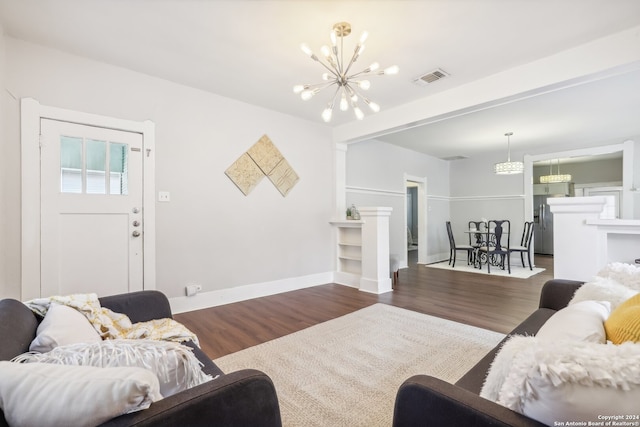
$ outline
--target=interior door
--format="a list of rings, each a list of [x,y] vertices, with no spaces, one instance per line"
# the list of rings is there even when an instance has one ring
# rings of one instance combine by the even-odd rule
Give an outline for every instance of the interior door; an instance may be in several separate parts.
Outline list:
[[[143,243],[142,134],[45,119],[41,120],[41,296],[94,292],[101,296],[143,290]]]

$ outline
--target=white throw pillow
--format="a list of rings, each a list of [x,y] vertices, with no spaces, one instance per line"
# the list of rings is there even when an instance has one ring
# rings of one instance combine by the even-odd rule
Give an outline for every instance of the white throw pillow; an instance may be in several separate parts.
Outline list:
[[[582,301],[594,300],[597,301],[608,301],[611,305],[611,311],[615,310],[616,307],[639,292],[627,287],[610,278],[594,277],[593,281],[583,284],[575,293],[568,305],[572,305]]]
[[[606,341],[606,334],[603,323],[609,316],[611,312],[611,306],[609,302],[605,301],[582,301],[571,305],[570,305],[558,311],[550,317],[540,329],[536,335],[537,338],[551,341],[560,342],[568,340],[573,341],[586,341],[604,344]]]
[[[91,343],[103,341],[99,334],[84,315],[75,309],[65,305],[52,303],[44,318],[37,329],[37,335],[30,345],[29,350],[42,353],[47,352],[58,346],[79,343]]]
[[[619,345],[575,341],[569,345],[560,345],[556,342],[532,339],[529,347],[519,349],[512,360],[512,365],[500,391],[498,403],[548,425],[569,420],[577,422],[601,422],[600,416],[610,414],[637,415],[640,398],[640,370],[637,365],[640,358],[640,344],[626,343]]]
[[[46,353],[27,353],[14,358],[13,362],[42,363],[49,363],[67,365],[78,365],[100,367],[142,367],[150,370],[158,377],[161,393],[165,398],[178,392],[211,380],[211,376],[204,373],[201,368],[202,364],[193,353],[191,348],[174,342],[150,340],[101,340],[100,342],[88,344],[84,343],[60,346]]]
[[[154,401],[162,399],[157,378],[151,371],[140,368],[100,368],[80,366],[67,366],[47,364],[24,364],[2,361],[0,365],[0,406],[8,423],[13,426],[49,426],[53,427],[88,426],[95,426],[120,415],[145,409]]]

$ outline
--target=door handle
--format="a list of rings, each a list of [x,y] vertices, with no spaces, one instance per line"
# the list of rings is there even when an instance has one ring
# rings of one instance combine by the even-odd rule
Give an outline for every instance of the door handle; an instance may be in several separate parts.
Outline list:
[[[141,234],[138,230],[134,230],[132,233],[132,236],[135,237],[139,237]]]

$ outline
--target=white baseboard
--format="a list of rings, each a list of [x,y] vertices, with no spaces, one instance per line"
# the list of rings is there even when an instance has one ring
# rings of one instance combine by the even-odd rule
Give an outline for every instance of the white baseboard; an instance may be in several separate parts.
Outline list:
[[[334,277],[334,272],[321,273],[305,276],[260,283],[246,285],[232,288],[200,293],[193,296],[175,297],[169,299],[172,313],[179,313],[207,308],[276,294],[311,287],[331,283],[333,283]]]
[[[435,263],[440,262],[444,260],[448,260],[449,258],[449,254],[447,253],[442,253],[433,255],[427,257],[427,264]]]

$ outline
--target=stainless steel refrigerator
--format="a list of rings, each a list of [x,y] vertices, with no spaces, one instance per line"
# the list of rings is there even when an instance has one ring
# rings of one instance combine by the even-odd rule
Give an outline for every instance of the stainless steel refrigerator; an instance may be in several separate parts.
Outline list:
[[[534,253],[538,254],[553,255],[554,251],[553,238],[553,215],[547,202],[550,197],[570,197],[574,196],[574,183],[570,182],[564,182],[562,183],[538,184],[533,184],[533,191],[534,195],[533,200],[534,228]]]
[[[537,195],[533,197],[534,223],[534,253],[538,254],[553,255],[553,215],[550,210],[547,200],[550,196]]]

